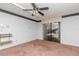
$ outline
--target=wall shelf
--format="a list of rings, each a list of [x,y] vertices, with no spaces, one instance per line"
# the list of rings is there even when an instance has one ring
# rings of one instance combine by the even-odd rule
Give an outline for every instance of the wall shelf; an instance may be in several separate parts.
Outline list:
[[[0,34],[0,45],[4,45],[5,44],[13,42],[12,41],[11,42],[10,37],[12,37],[12,34],[10,33],[6,33],[8,34]]]

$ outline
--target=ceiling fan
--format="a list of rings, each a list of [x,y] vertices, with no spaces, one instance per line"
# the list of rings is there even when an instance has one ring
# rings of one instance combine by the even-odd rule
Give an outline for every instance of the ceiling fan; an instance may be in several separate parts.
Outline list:
[[[18,4],[13,4],[24,10],[25,11],[33,11],[32,16],[36,15],[37,13],[43,16],[46,15],[42,12],[40,11],[44,10],[48,10],[49,8],[48,7],[38,8],[35,3],[31,3],[31,4],[33,8],[34,9],[27,9]]]
[[[24,11],[33,11],[40,14],[40,15],[44,16],[44,13],[41,12],[41,10],[48,10],[49,8],[48,7],[38,8],[35,3],[31,3],[31,4],[33,8],[34,9],[24,9]],[[34,14],[31,15],[34,16]]]

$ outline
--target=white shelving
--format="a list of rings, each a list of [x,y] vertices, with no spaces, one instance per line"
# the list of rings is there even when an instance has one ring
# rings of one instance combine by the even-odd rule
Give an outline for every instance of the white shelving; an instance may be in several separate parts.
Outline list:
[[[13,36],[12,35],[11,33],[6,33],[8,34],[0,34],[0,45],[4,45],[5,44],[13,42],[9,39]]]

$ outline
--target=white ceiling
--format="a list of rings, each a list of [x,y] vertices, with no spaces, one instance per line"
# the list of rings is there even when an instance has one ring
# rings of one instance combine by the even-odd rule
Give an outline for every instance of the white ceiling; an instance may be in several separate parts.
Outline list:
[[[24,11],[11,3],[0,3],[0,8],[4,9],[5,10],[13,12],[18,14],[24,16],[37,20],[41,20],[45,17],[53,16],[51,17],[56,16],[61,16],[70,14],[74,13],[78,13],[79,11],[79,3],[37,3],[35,4],[39,7],[49,7],[49,10],[41,11],[42,12],[46,15],[44,16],[38,15],[32,16],[32,12],[26,11]],[[19,4],[27,9],[32,9],[32,7],[30,3],[17,3]]]

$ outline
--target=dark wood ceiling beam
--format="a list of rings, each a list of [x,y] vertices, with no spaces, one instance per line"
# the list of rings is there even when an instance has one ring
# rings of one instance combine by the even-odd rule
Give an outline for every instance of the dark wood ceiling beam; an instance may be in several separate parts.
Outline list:
[[[79,13],[75,13],[71,14],[62,16],[62,18],[73,16],[79,15]]]
[[[23,16],[12,12],[2,9],[0,9],[0,12],[3,12],[9,14],[16,16],[29,20],[36,22],[41,22],[41,20],[38,20],[38,21],[30,18],[28,17]],[[71,14],[62,16],[62,18],[73,16],[79,15],[79,13],[75,13]]]
[[[3,12],[9,14],[16,16],[29,20],[36,22],[41,22],[41,20],[38,21],[30,18],[28,17],[23,16],[12,12],[2,9],[0,9],[0,12]]]

